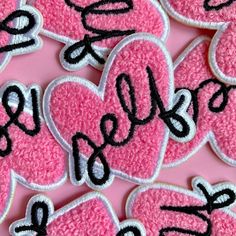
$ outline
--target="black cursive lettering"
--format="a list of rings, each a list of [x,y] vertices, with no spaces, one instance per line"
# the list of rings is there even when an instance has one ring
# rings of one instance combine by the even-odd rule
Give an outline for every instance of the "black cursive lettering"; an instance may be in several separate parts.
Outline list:
[[[235,202],[236,198],[234,191],[228,188],[226,188],[213,194],[214,195],[210,195],[207,190],[203,185],[204,184],[199,183],[197,186],[202,192],[204,195],[207,201],[207,203],[202,206],[177,206],[179,207],[173,206],[161,206],[161,210],[166,211],[170,211],[180,213],[184,213],[191,216],[194,216],[200,219],[204,222],[206,223],[207,227],[205,231],[206,232],[200,232],[188,229],[185,229],[177,227],[172,227],[162,228],[159,235],[161,236],[165,236],[165,234],[173,232],[177,232],[183,234],[198,236],[210,236],[212,232],[212,224],[210,218],[205,214],[200,212],[207,212],[208,215],[211,215],[212,212],[217,209],[221,209],[227,207],[231,205]],[[227,195],[227,199],[224,201],[216,201],[222,197],[226,198]]]
[[[211,11],[213,10],[218,11],[224,8],[224,7],[228,7],[236,1],[234,0],[224,0],[226,1],[217,5],[210,5],[210,2],[213,0],[204,0],[204,5],[203,5],[205,10],[207,11]]]
[[[191,93],[192,97],[193,115],[193,119],[196,124],[197,124],[199,116],[199,106],[198,95],[201,90],[205,88],[209,85],[211,84],[218,85],[219,89],[215,92],[214,93],[210,99],[209,98],[208,107],[209,111],[213,112],[214,113],[218,113],[223,112],[228,104],[230,91],[236,89],[236,86],[231,85],[229,86],[218,80],[211,78],[200,83],[200,85],[195,89],[194,90],[184,87],[176,89],[176,91],[184,89],[188,90]],[[221,105],[215,106],[215,103],[220,96],[222,96],[222,100],[220,104]]]
[[[190,131],[190,127],[186,121],[177,111],[182,105],[185,99],[183,95],[180,98],[174,107],[170,110],[166,110],[156,85],[151,68],[147,66],[146,70],[148,77],[151,104],[149,114],[143,119],[138,118],[137,104],[136,99],[135,90],[130,79],[129,75],[121,73],[116,80],[116,92],[123,110],[126,114],[130,124],[127,136],[120,141],[114,140],[120,125],[115,114],[108,113],[101,118],[100,129],[104,141],[102,145],[98,146],[86,135],[78,131],[72,138],[72,144],[74,163],[74,167],[75,177],[77,181],[81,181],[83,174],[81,171],[80,151],[78,143],[81,140],[87,143],[93,151],[87,162],[87,169],[88,175],[93,184],[98,185],[104,185],[109,178],[110,174],[110,169],[107,160],[102,151],[109,145],[113,147],[119,147],[124,146],[130,142],[134,136],[137,129],[148,124],[157,117],[163,120],[173,134],[178,137],[186,137]],[[97,158],[99,159],[103,167],[103,175],[101,178],[97,178],[93,170]],[[127,87],[130,102],[128,104],[122,90],[122,84]],[[177,129],[172,121],[176,121],[181,125],[182,129]],[[111,128],[107,131],[107,123],[111,124]],[[157,116],[158,110],[159,108],[159,113]]]
[[[46,203],[38,201],[33,204],[31,208],[31,225],[24,225],[16,227],[15,230],[16,233],[31,231],[37,233],[36,236],[46,236],[47,234],[47,226],[49,215],[49,211],[48,206]],[[41,218],[39,220],[39,216],[40,214]]]
[[[85,34],[84,39],[72,45],[66,49],[64,54],[64,58],[68,63],[72,64],[76,64],[89,54],[95,59],[98,63],[103,64],[105,63],[105,59],[99,56],[93,48],[92,44],[103,40],[117,37],[126,36],[135,33],[135,29],[129,30],[106,30],[98,29],[93,27],[87,23],[87,19],[88,15],[115,15],[124,14],[130,12],[133,8],[133,4],[132,0],[101,0],[97,2],[93,3],[86,7],[82,7],[74,3],[70,0],[64,0],[67,5],[75,10],[81,14],[82,22],[84,28],[96,36],[90,36],[87,34]],[[125,4],[125,7],[117,9],[102,9],[100,8],[106,5],[116,4],[118,3]],[[73,58],[73,53],[77,50],[83,48],[80,54],[74,57]]]
[[[34,128],[32,129],[28,129],[24,124],[19,121],[19,118],[23,111],[25,106],[25,98],[20,88],[19,88],[15,85],[7,87],[2,96],[2,105],[5,110],[5,111],[9,118],[5,125],[1,126],[0,127],[0,139],[5,137],[6,143],[6,148],[4,149],[0,149],[0,155],[1,157],[5,157],[11,153],[12,151],[12,141],[9,134],[8,129],[11,125],[15,125],[27,135],[32,136],[32,137],[36,135],[40,132],[40,121],[38,105],[38,101],[37,92],[35,89],[31,89],[31,93],[32,105]],[[18,101],[17,107],[16,107],[14,111],[10,105],[9,106],[10,95],[14,95],[13,94],[17,95]]]
[[[35,27],[36,23],[35,17],[29,12],[24,10],[16,10],[9,15],[1,22],[0,23],[0,32],[3,31],[9,33],[7,34],[16,35],[22,35],[26,34],[32,30]],[[9,52],[17,49],[24,48],[31,46],[35,44],[35,40],[34,39],[30,39],[30,40],[23,41],[15,44],[12,44],[0,47],[0,53],[7,52]],[[27,18],[28,22],[27,25],[26,25],[21,28],[16,28],[8,25],[12,22],[18,18],[22,18],[21,17]]]
[[[35,201],[31,208],[31,224],[29,225],[24,225],[16,227],[14,231],[17,233],[23,232],[27,233],[28,231],[32,231],[36,233],[36,236],[47,236],[47,226],[49,218],[49,210],[48,206],[45,202],[37,201],[36,203]],[[116,236],[125,236],[127,233],[131,232],[133,236],[141,236],[141,233],[139,229],[135,226],[126,226],[117,233]]]

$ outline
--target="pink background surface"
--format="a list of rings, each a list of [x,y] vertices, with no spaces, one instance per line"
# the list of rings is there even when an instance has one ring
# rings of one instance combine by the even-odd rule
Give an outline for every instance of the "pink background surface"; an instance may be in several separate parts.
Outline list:
[[[58,57],[62,44],[42,36],[44,43],[42,50],[32,54],[13,58],[3,73],[0,74],[1,84],[8,80],[18,80],[26,84],[39,83],[44,89],[49,82],[59,76],[70,74],[62,68],[59,63]],[[157,181],[179,185],[183,187],[190,187],[190,182],[193,177],[199,175],[205,178],[212,183],[216,183],[222,181],[230,181],[236,184],[236,168],[230,167],[219,159],[211,150],[207,143],[201,150],[185,163],[172,169],[165,169],[161,171]],[[174,21],[171,21],[171,30],[167,45],[174,59],[196,36],[204,34],[213,35],[214,32],[206,31],[201,30],[184,26]],[[0,235],[3,236],[9,235],[8,230],[9,225],[14,221],[24,217],[26,205],[28,201],[36,192],[31,191],[18,184],[12,206],[8,215],[4,222],[0,226]],[[116,213],[122,221],[125,217],[125,203],[128,195],[135,185],[119,179],[116,179],[111,187],[103,191],[112,204]],[[57,209],[86,193],[90,191],[88,187],[84,186],[76,187],[71,184],[69,180],[63,186],[53,191],[43,193],[51,198],[54,203],[56,209]],[[88,67],[76,73],[72,73],[88,79],[94,82],[98,82],[100,77],[101,73],[90,67]]]

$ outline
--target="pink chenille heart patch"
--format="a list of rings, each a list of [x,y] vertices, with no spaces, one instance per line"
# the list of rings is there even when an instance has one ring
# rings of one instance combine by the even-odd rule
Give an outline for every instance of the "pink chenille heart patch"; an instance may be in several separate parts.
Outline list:
[[[236,36],[236,2],[233,0],[197,0],[193,1],[185,0],[178,1],[174,0],[161,0],[163,6],[169,13],[172,16],[177,20],[185,24],[202,28],[212,29],[216,29],[217,32],[212,40],[211,45],[209,51],[209,63],[214,74],[218,79],[226,83],[232,84],[236,84],[236,46],[235,42]]]
[[[111,182],[112,176],[116,175],[125,179],[138,183],[145,183],[154,181],[159,171],[163,157],[170,130],[173,138],[178,141],[184,142],[193,138],[195,129],[194,123],[186,112],[191,98],[190,93],[184,90],[179,92],[174,96],[171,58],[160,40],[151,35],[143,34],[135,34],[124,39],[112,52],[106,64],[98,87],[92,83],[84,79],[69,76],[55,80],[47,88],[44,98],[44,111],[48,125],[55,137],[70,154],[70,165],[72,182],[76,184],[82,184],[86,178],[93,187],[106,186]]]
[[[42,14],[44,18],[44,28],[43,32],[50,37],[66,44],[60,55],[61,62],[65,69],[72,70],[76,70],[88,64],[90,64],[98,69],[102,69],[109,52],[120,40],[129,35],[134,33],[143,32],[150,33],[164,40],[167,38],[169,27],[168,18],[157,1],[153,0],[110,0],[106,1],[102,0],[34,0],[33,4]]]
[[[27,207],[25,219],[14,222],[10,227],[10,234],[13,236],[17,236],[24,235],[29,232],[33,235],[37,234],[38,235],[63,236],[87,235],[92,236],[124,236],[129,234],[135,236],[145,236],[145,230],[141,223],[135,220],[126,220],[120,223],[108,200],[100,193],[96,192],[91,192],[83,196],[54,212],[53,203],[46,197],[42,195],[37,195],[30,199]]]
[[[53,137],[47,127],[41,115],[40,108],[40,91],[38,86],[34,85],[28,88],[17,82],[11,82],[1,87],[0,92],[1,101],[0,108],[0,171],[1,175],[0,182],[0,222],[4,219],[10,208],[11,203],[13,199],[16,185],[16,181],[31,189],[38,190],[48,190],[58,186],[65,181],[67,168],[65,154],[63,150]]]
[[[140,187],[134,190],[129,197],[126,207],[127,215],[129,217],[133,217],[143,223],[146,229],[147,236],[154,236],[158,235],[163,236],[168,235],[172,236],[193,235],[206,235],[217,236],[221,235],[234,236],[236,231],[236,214],[230,209],[234,207],[236,200],[236,189],[235,185],[228,183],[222,183],[212,186],[203,179],[199,177],[192,180],[193,191],[192,191],[175,186],[164,184],[158,184]]]

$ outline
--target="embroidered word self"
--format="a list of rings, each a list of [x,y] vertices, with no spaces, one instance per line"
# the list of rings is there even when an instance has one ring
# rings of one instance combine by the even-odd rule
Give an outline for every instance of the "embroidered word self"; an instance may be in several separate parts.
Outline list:
[[[171,110],[166,110],[156,85],[151,68],[147,66],[146,70],[148,77],[149,87],[151,102],[148,116],[142,120],[138,118],[137,104],[136,99],[135,90],[129,75],[123,73],[118,76],[116,80],[116,91],[120,104],[130,123],[130,127],[127,136],[120,141],[116,141],[115,138],[120,124],[115,114],[110,113],[106,114],[101,118],[100,125],[100,129],[104,142],[100,147],[85,134],[81,132],[77,132],[72,138],[72,142],[73,154],[75,177],[77,181],[81,180],[83,175],[81,170],[80,149],[78,143],[79,140],[86,142],[93,151],[87,162],[87,169],[88,175],[93,184],[98,185],[104,185],[109,178],[110,174],[110,169],[107,160],[103,153],[103,151],[107,145],[118,148],[124,146],[130,142],[134,136],[137,129],[148,124],[153,120],[158,117],[164,121],[171,133],[178,137],[186,137],[190,132],[190,128],[187,122],[178,112],[185,100],[184,95],[181,95],[179,99]],[[103,167],[103,175],[100,179],[96,176],[93,170],[97,158],[99,159]],[[127,86],[128,96],[128,101],[126,101],[122,85]],[[107,131],[107,125],[110,124],[111,128]],[[176,123],[178,123],[179,127],[176,127]],[[159,109],[160,113],[157,115]]]

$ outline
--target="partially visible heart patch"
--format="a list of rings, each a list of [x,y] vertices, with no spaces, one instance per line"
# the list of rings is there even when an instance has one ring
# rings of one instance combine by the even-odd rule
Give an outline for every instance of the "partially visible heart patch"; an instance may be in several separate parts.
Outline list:
[[[164,41],[167,37],[169,29],[169,21],[164,11],[156,0],[110,0],[106,1],[102,0],[34,0],[33,4],[42,14],[44,18],[44,28],[43,33],[48,36],[65,44],[65,46],[61,52],[60,56],[60,60],[63,67],[68,70],[77,70],[89,64],[99,69],[103,69],[104,64],[111,49],[115,47],[119,41],[130,34],[142,32],[150,33],[160,38]]]
[[[101,193],[95,192],[91,192],[83,196],[54,212],[53,202],[44,195],[37,195],[30,199],[27,207],[25,219],[14,222],[10,227],[10,233],[12,236],[29,235],[44,235],[57,236],[61,235],[72,236],[78,235],[103,236],[123,236],[127,235],[140,236],[145,236],[146,234],[145,230],[142,224],[135,220],[126,220],[120,223],[109,202]]]
[[[235,112],[236,100],[236,85],[228,85],[216,79],[211,71],[207,61],[210,39],[205,37],[199,37],[193,41],[179,57],[175,63],[175,83],[176,91],[184,89],[188,90],[192,96],[191,105],[188,110],[196,125],[196,135],[192,140],[186,143],[178,143],[173,140],[169,140],[165,154],[164,165],[170,167],[175,166],[187,160],[191,157],[208,141],[216,155],[226,163],[232,166],[236,167],[236,116]]]
[[[231,236],[235,235],[236,229],[236,215],[232,210],[236,202],[236,189],[235,185],[228,183],[222,183],[214,185],[210,185],[207,181],[200,177],[197,177],[192,180],[193,191],[166,184],[156,184],[148,186],[143,186],[134,190],[129,197],[126,207],[127,216],[136,218],[142,222],[146,228],[147,236],[154,236],[158,235],[162,236],[169,235],[181,236],[184,235],[209,235],[213,236],[224,235]]]
[[[235,60],[236,48],[235,40],[236,38],[236,0],[193,0],[195,1],[183,0],[179,1],[173,0],[160,0],[163,6],[172,17],[181,22],[188,25],[197,27],[201,28],[212,29],[217,30],[217,31],[212,40],[209,50],[209,57],[208,55],[209,64],[214,75],[217,79],[227,84],[236,85],[236,58]]]
[[[40,87],[36,85],[26,87],[21,83],[11,81],[4,85],[0,89],[0,171],[1,175],[0,182],[0,223],[4,220],[11,206],[14,195],[17,182],[31,189],[44,191],[52,189],[59,186],[65,181],[67,168],[65,153],[53,137],[47,127],[41,113],[41,98],[40,100],[41,91]]]

